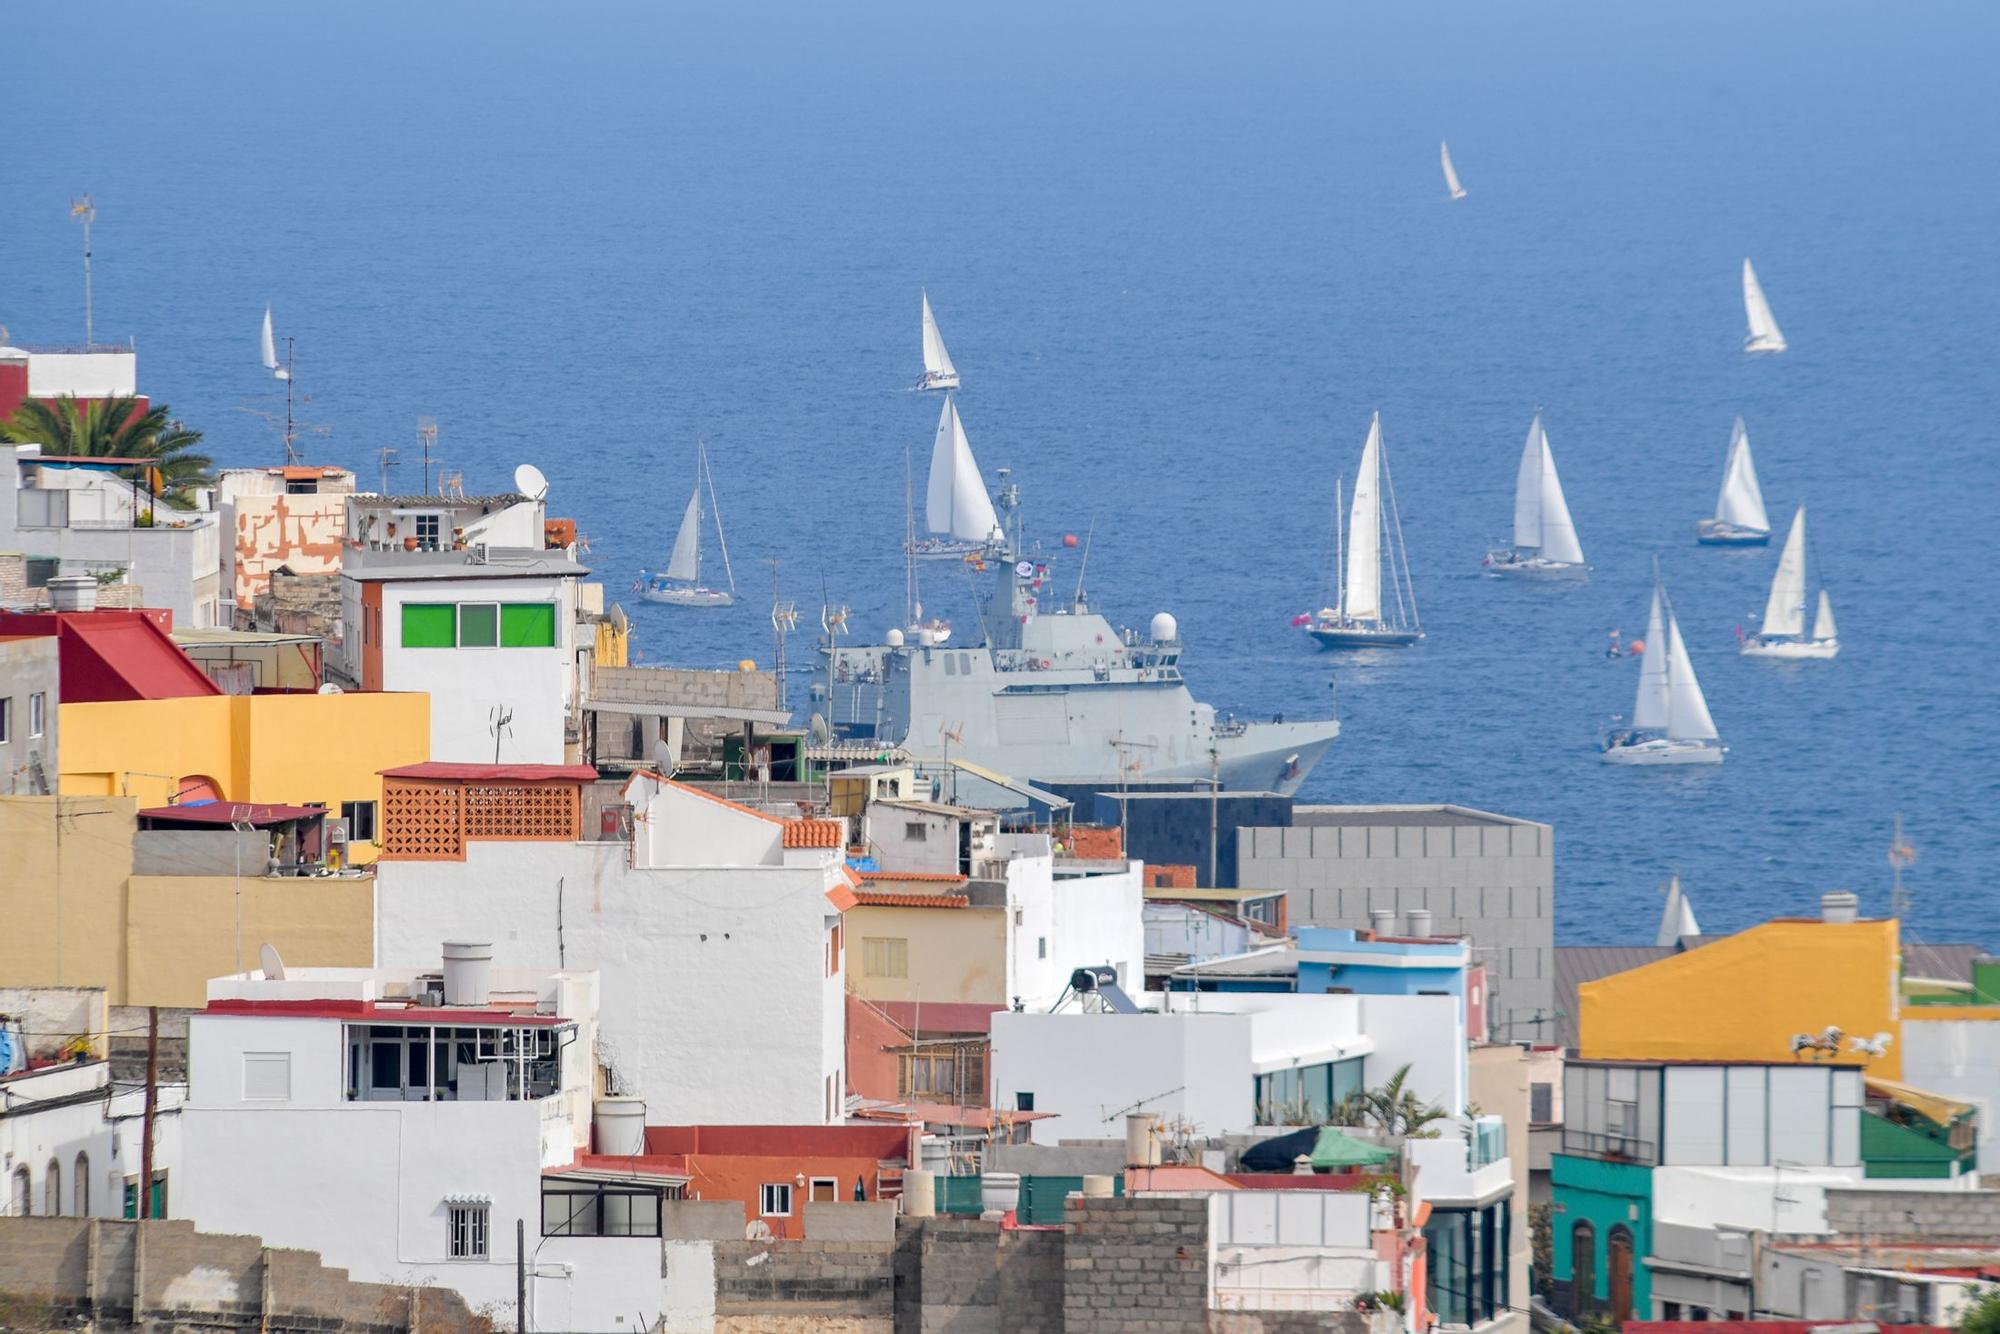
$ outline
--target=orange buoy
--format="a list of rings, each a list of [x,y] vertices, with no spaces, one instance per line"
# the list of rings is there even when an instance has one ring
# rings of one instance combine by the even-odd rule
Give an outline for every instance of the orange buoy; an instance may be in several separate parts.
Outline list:
[[[1075,534],[1065,534],[1063,538],[1063,545],[1067,548],[1076,548],[1079,544],[1079,540]]]

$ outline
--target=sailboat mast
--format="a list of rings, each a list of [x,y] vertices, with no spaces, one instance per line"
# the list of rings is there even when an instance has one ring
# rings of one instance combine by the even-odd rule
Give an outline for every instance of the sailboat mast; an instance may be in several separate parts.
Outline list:
[[[710,505],[717,529],[718,543],[732,597],[736,593],[733,572],[726,545],[726,539],[720,514],[720,508],[715,496],[712,466],[707,462],[704,443],[701,447],[702,468],[706,474]]]
[[[1345,613],[1345,545],[1344,520],[1343,478],[1336,477],[1336,546],[1335,550],[1336,570],[1336,612],[1343,617]]]
[[[905,601],[910,625],[915,626],[917,622],[916,608],[918,603],[913,500],[913,477],[910,445],[906,441],[905,452]]]
[[[294,338],[288,334],[286,341],[286,418],[284,438],[287,466],[295,465],[300,461],[295,447],[296,434],[293,415],[294,375]]]
[[[1410,577],[1393,482],[1384,440],[1379,456],[1381,472],[1389,503],[1384,522],[1385,533],[1393,531],[1393,557],[1391,567],[1391,582],[1396,583],[1398,566],[1401,572],[1401,581],[1396,590],[1399,615],[1403,614],[1407,599],[1407,621],[1398,628],[1420,629],[1420,619],[1415,602],[1413,581]]]

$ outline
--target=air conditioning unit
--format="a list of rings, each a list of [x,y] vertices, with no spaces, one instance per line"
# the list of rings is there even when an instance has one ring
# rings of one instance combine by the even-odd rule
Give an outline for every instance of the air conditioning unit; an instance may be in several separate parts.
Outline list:
[[[483,565],[489,563],[489,548],[487,543],[483,542],[472,543],[469,549],[471,563]]]

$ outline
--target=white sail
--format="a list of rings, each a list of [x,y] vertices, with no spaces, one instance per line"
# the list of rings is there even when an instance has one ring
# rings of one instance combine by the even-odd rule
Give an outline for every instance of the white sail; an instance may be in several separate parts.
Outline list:
[[[1668,645],[1663,633],[1663,602],[1661,593],[1656,585],[1649,613],[1632,721],[1633,728],[1644,731],[1665,731],[1670,718],[1670,697],[1668,663]]]
[[[699,568],[699,546],[701,522],[699,481],[687,505],[665,574],[668,579],[692,582],[697,579]]]
[[[271,310],[268,305],[262,321],[260,340],[260,357],[262,365],[273,373],[275,378],[282,380],[289,379],[289,373],[281,367],[276,351]]]
[[[1745,343],[1748,350],[1780,352],[1786,350],[1787,344],[1777,323],[1750,260],[1746,258],[1743,264],[1742,279],[1749,333]]]
[[[1447,143],[1441,142],[1441,163],[1450,198],[1456,200],[1466,197],[1466,193],[1457,176]]]
[[[1816,641],[1831,640],[1837,638],[1837,628],[1828,593],[1823,587],[1820,591],[1811,637]]]
[[[1353,620],[1380,620],[1382,613],[1381,558],[1380,430],[1378,413],[1367,436],[1349,515],[1348,544],[1342,611]]]
[[[1799,636],[1803,633],[1805,622],[1806,558],[1805,547],[1805,510],[1802,505],[1797,512],[1784,546],[1768,597],[1762,625],[1762,634],[1767,637]]]
[[[998,520],[953,401],[947,397],[941,416],[934,446],[927,488],[926,527],[933,534],[946,534],[966,542],[985,542],[998,530]]]
[[[1542,555],[1549,560],[1570,564],[1583,564],[1584,557],[1562,489],[1545,430],[1540,432],[1539,504],[1541,531],[1539,546]]]
[[[1716,508],[1716,518],[1731,525],[1768,532],[1770,525],[1754,466],[1746,428],[1739,415],[1735,422],[1725,468],[1725,475]]]
[[[957,373],[943,341],[925,291],[922,298],[922,346],[925,371],[930,376],[956,378]]]
[[[1540,548],[1542,537],[1542,507],[1541,466],[1544,453],[1542,424],[1539,412],[1531,423],[1517,472],[1514,521],[1514,545],[1518,548]]]
[[[1716,740],[1718,735],[1694,671],[1675,617],[1670,606],[1667,612],[1668,651],[1668,678],[1670,694],[1669,719],[1665,734],[1672,740]]]
[[[1682,938],[1700,935],[1700,929],[1690,902],[1681,885],[1678,875],[1674,875],[1670,882],[1659,928],[1656,934],[1656,947],[1667,948],[1677,947]]]

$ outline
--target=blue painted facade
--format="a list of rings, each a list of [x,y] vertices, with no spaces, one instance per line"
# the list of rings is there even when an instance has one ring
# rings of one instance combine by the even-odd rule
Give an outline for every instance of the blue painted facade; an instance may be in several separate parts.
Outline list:
[[[1291,933],[1298,950],[1296,990],[1304,995],[1340,991],[1368,995],[1448,994],[1464,1000],[1469,948],[1461,940],[1365,939],[1351,928],[1295,927]]]

